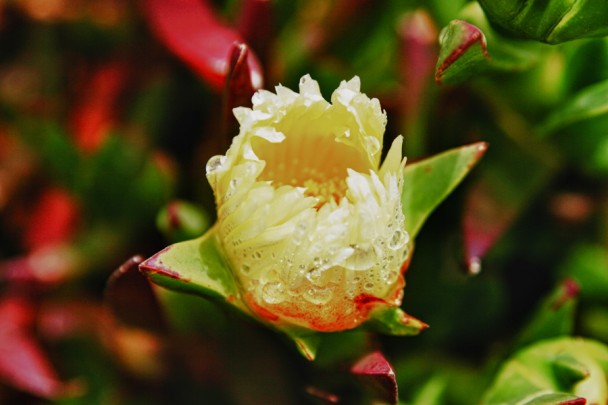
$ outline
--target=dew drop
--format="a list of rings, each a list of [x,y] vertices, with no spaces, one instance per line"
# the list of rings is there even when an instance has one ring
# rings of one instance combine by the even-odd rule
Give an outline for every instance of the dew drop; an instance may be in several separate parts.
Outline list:
[[[253,253],[253,257],[258,260],[260,260],[262,257],[262,253],[260,251],[256,251]]]
[[[323,274],[323,271],[317,268],[316,268],[306,274],[306,278],[311,282],[317,284],[318,284]]]
[[[215,155],[217,156],[212,156],[209,160],[206,165],[206,172],[207,174],[211,174],[220,168],[225,163],[226,157],[222,155]]]
[[[264,301],[270,304],[277,304],[283,302],[286,297],[286,292],[282,283],[278,282],[272,282],[265,284],[262,290],[262,294]]]
[[[370,291],[374,288],[374,284],[371,282],[366,282],[364,286],[365,289],[369,291]]]
[[[385,272],[383,272],[382,277],[383,282],[388,285],[392,284],[396,279],[398,276],[398,272],[393,270]]]
[[[398,230],[395,230],[388,244],[388,247],[393,250],[397,250],[404,246],[406,243],[408,238],[408,234],[400,229],[396,229]]]
[[[325,288],[311,287],[304,294],[304,298],[309,302],[316,305],[322,305],[327,303],[331,300],[333,295],[333,291],[329,288]]]
[[[349,246],[353,249],[353,253],[348,257],[344,263],[345,267],[352,270],[364,270],[368,269],[373,266],[377,258],[375,250],[371,248],[365,248],[355,244]]]
[[[247,274],[249,274],[251,270],[250,266],[246,264],[243,264],[241,267],[241,269],[242,273]]]

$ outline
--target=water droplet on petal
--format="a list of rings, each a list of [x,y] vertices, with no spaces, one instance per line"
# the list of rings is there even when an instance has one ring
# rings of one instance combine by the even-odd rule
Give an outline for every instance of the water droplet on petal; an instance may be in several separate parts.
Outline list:
[[[282,302],[285,298],[286,292],[284,287],[282,283],[278,282],[272,282],[265,284],[262,290],[263,300],[269,304],[277,304]]]
[[[398,276],[398,272],[393,270],[391,270],[382,273],[382,279],[385,284],[390,285],[394,283]]]
[[[323,305],[327,303],[331,300],[333,295],[333,291],[329,288],[319,288],[313,286],[306,291],[304,295],[305,299],[311,303],[317,305]]]
[[[211,174],[220,168],[225,163],[226,157],[222,155],[217,155],[210,158],[206,166],[206,172],[207,174]]]
[[[403,247],[407,242],[408,238],[408,234],[404,231],[397,229],[393,234],[389,242],[388,247],[393,250],[397,250]]]
[[[320,269],[317,268],[310,271],[306,274],[306,278],[312,283],[316,284],[320,284],[323,273],[324,272]]]

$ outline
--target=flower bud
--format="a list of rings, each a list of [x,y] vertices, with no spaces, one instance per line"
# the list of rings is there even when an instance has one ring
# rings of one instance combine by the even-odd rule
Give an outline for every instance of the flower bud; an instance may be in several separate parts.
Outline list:
[[[207,164],[207,176],[215,195],[218,219],[218,236],[229,264],[240,286],[244,300],[254,313],[271,322],[297,325],[320,331],[335,331],[353,328],[366,320],[371,310],[380,305],[400,306],[404,281],[401,268],[408,255],[409,235],[405,229],[401,203],[402,173],[405,162],[402,156],[402,136],[395,139],[382,165],[380,159],[386,117],[377,99],[371,99],[361,92],[359,77],[341,83],[328,102],[322,96],[317,82],[307,75],[301,79],[299,93],[278,85],[275,93],[262,90],[253,95],[253,108],[238,107],[233,111],[241,127],[226,155],[212,157]]]

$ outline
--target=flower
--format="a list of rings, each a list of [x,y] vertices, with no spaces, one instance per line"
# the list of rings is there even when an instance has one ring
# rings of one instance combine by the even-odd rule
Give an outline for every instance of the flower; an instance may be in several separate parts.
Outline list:
[[[377,99],[371,99],[361,92],[359,77],[343,81],[328,102],[322,96],[317,82],[307,75],[300,80],[299,93],[279,85],[274,93],[262,89],[253,95],[253,109],[240,107],[233,110],[241,128],[226,155],[212,157],[207,164],[207,176],[215,195],[218,219],[218,237],[247,304],[256,315],[274,323],[295,325],[319,331],[334,331],[354,328],[367,319],[371,310],[381,305],[399,306],[402,298],[404,262],[408,255],[409,236],[405,229],[401,203],[402,171],[406,161],[402,157],[402,136],[396,137],[381,167],[380,160],[386,117]]]

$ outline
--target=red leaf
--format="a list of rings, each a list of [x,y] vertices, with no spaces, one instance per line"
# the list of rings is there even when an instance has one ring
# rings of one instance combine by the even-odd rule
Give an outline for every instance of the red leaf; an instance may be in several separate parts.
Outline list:
[[[468,273],[477,274],[481,268],[480,260],[510,226],[519,211],[514,204],[499,199],[487,184],[478,181],[469,192],[465,204],[463,223],[465,257]]]
[[[56,284],[64,281],[76,275],[82,268],[82,263],[80,254],[71,246],[63,244],[54,244],[33,251],[26,255],[0,262],[0,278],[16,283],[31,283],[45,285]]]
[[[64,190],[57,188],[49,188],[43,192],[32,212],[29,221],[24,237],[24,244],[28,250],[35,250],[68,240],[75,232],[79,218],[78,206],[74,198]]]
[[[216,91],[220,92],[224,89],[229,67],[229,60],[231,51],[235,42],[240,43],[245,42],[236,31],[220,22],[207,1],[199,0],[141,0],[142,7],[150,27],[161,41],[176,55],[190,66],[208,84]],[[261,67],[256,57],[250,53],[247,63],[251,79],[251,87],[257,89],[262,87],[263,76]]]
[[[364,357],[360,360],[351,368],[351,372],[358,376],[372,388],[379,399],[392,404],[398,404],[398,388],[394,371],[389,363],[379,350]]]
[[[100,67],[92,74],[87,83],[80,87],[84,90],[75,104],[71,117],[70,125],[76,143],[84,152],[92,152],[98,149],[103,143],[110,129],[115,125],[116,115],[115,105],[127,80],[127,72],[126,65],[121,62],[110,62]]]
[[[250,106],[252,96],[256,89],[252,87],[251,73],[247,66],[248,57],[250,51],[246,44],[239,43],[234,43],[230,53],[228,74],[226,78],[224,98],[224,130],[226,143],[224,147],[228,147],[232,138],[234,128],[236,121],[232,113],[233,108],[239,106]]]
[[[431,17],[424,10],[417,10],[404,16],[400,23],[399,32],[401,39],[401,62],[404,85],[403,101],[406,117],[411,120],[415,118],[424,104],[424,91],[434,70],[438,55],[437,36],[437,29]]]
[[[34,395],[46,398],[53,398],[65,393],[65,387],[57,377],[55,372],[47,358],[29,331],[34,315],[32,306],[23,299],[15,297],[5,297],[0,302],[0,353],[0,379],[14,387]]]
[[[273,23],[272,4],[271,0],[244,0],[237,20],[237,26],[240,33],[255,52],[259,55],[262,62],[267,61],[267,57],[272,43],[273,29]]]
[[[83,336],[96,337],[100,334],[100,329],[104,329],[108,323],[108,318],[107,311],[98,302],[80,297],[49,301],[47,299],[43,302],[39,311],[37,325],[39,333],[46,340],[60,340],[72,338],[76,336]]]

